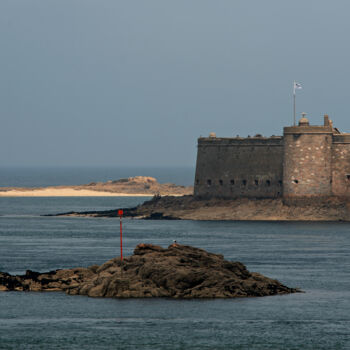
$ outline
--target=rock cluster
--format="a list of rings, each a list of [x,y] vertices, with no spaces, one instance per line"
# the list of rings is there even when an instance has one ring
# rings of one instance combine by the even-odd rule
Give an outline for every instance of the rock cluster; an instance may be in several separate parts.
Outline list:
[[[0,272],[0,291],[63,291],[71,295],[86,295],[93,297],[139,298],[148,297],[195,298],[225,298],[263,296],[298,292],[298,289],[289,288],[274,280],[257,273],[249,272],[242,263],[224,260],[223,255],[213,254],[197,248],[181,245],[174,243],[166,249],[159,246],[148,244],[139,244],[134,251],[134,255],[123,259],[117,258],[108,261],[101,266],[95,265],[85,268],[77,268],[40,273],[28,270],[25,275],[18,275],[14,276]]]

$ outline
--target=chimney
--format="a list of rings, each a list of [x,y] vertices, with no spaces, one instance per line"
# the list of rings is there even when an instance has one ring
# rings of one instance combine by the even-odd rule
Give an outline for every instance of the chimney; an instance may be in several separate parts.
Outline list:
[[[330,122],[329,117],[326,113],[324,116],[324,126],[330,126]]]

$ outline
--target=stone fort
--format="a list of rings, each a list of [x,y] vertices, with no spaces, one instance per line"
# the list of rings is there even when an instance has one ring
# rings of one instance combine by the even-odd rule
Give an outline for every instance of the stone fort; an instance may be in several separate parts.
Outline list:
[[[340,197],[344,199],[350,199],[350,134],[340,132],[333,124],[328,115],[324,115],[324,123],[320,126],[310,125],[304,113],[297,126],[284,127],[283,136],[264,137],[257,135],[250,137],[221,138],[212,133],[207,137],[199,137],[198,142],[198,148],[194,189],[194,195],[198,198],[281,198],[288,200],[311,198],[317,198]]]

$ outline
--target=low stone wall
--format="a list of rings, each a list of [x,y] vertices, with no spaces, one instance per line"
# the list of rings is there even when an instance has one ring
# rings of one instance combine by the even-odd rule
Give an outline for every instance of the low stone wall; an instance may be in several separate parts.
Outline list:
[[[283,152],[283,139],[280,137],[267,138],[258,137],[254,138],[202,138],[198,139],[198,148],[196,172],[195,178],[194,193],[197,198],[238,198],[242,197],[259,198],[276,198],[282,196],[282,174]]]

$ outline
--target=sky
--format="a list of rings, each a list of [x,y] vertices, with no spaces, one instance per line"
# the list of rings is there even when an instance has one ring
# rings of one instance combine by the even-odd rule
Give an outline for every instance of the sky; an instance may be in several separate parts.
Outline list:
[[[0,166],[195,166],[197,138],[213,132],[222,137],[253,135],[259,133],[266,136],[283,134],[283,126],[291,125],[293,120],[292,85],[294,80],[302,84],[303,89],[296,92],[297,113],[306,112],[312,124],[322,124],[322,114],[329,114],[336,127],[345,132],[350,132],[350,67],[349,22],[350,4],[349,0],[296,0],[292,1],[270,0],[125,0],[0,0]]]

